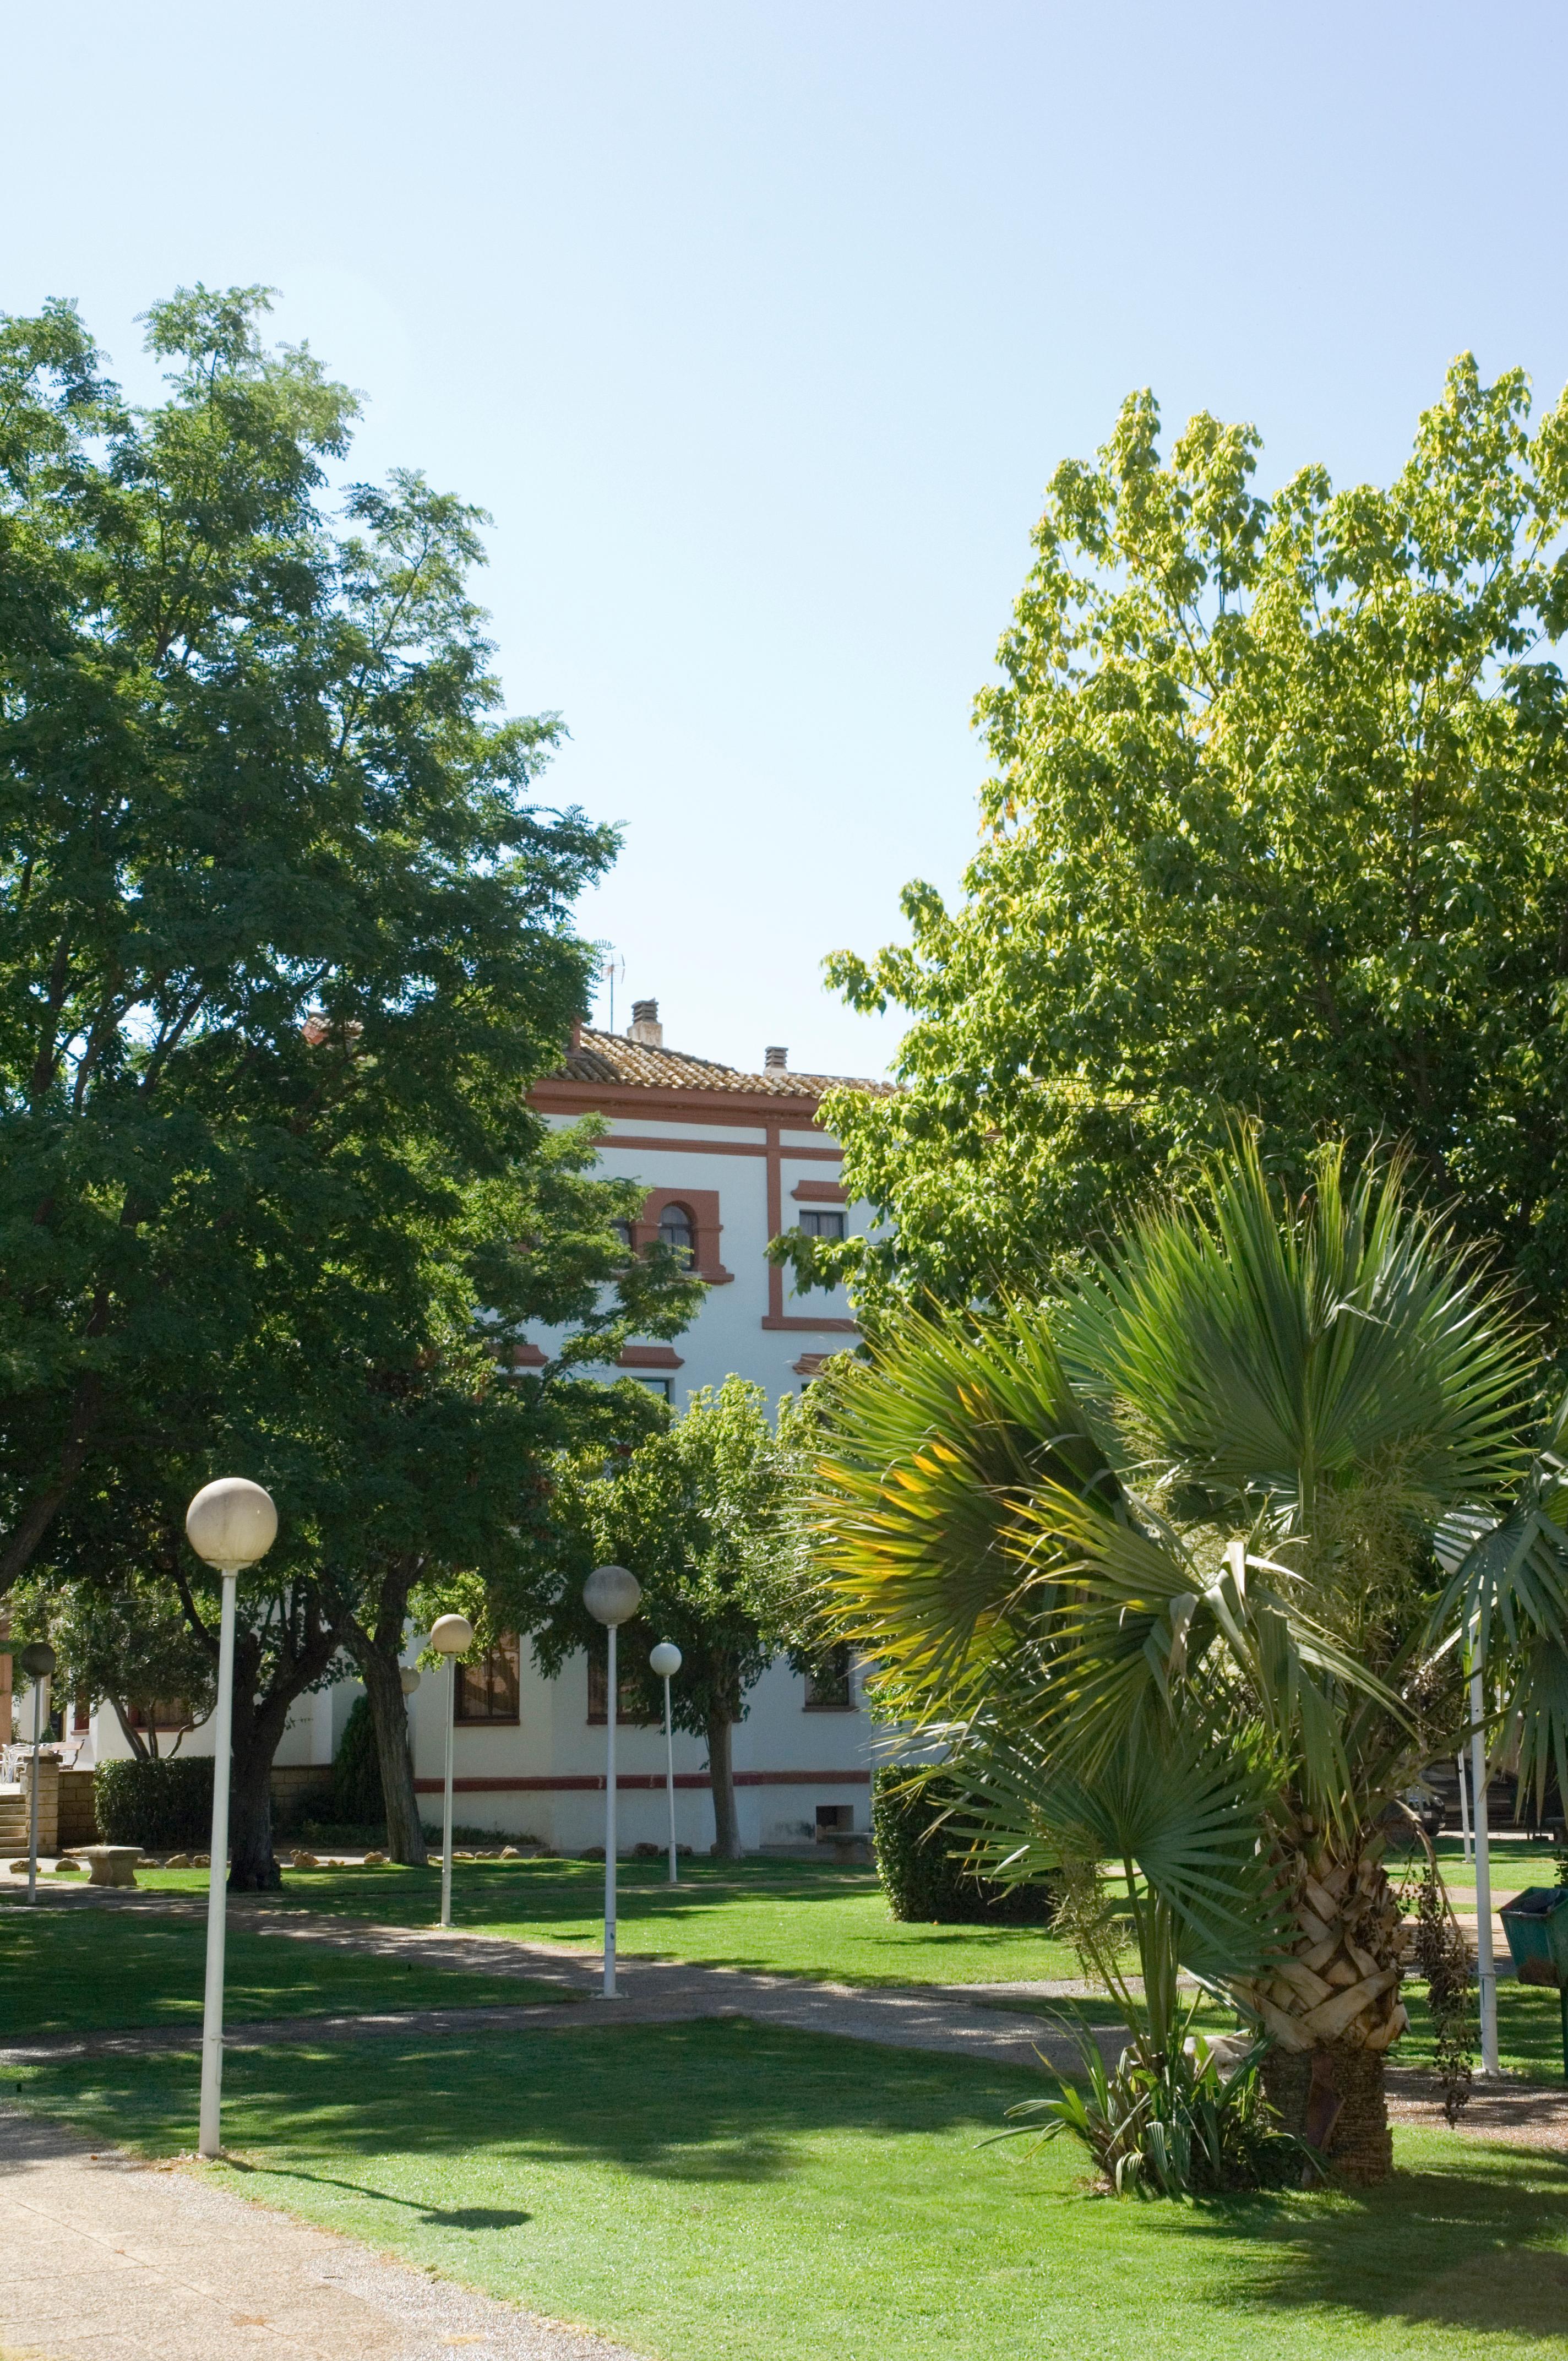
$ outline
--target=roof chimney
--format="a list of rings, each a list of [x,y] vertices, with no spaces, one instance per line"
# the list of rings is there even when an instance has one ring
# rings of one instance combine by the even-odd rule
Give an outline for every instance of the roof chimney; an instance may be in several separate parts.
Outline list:
[[[773,1045],[765,1048],[764,1055],[765,1070],[785,1070],[787,1066],[787,1047]]]
[[[629,1040],[656,1049],[663,1047],[663,1027],[659,1019],[657,1000],[650,998],[632,1001],[632,1021],[625,1036]]]

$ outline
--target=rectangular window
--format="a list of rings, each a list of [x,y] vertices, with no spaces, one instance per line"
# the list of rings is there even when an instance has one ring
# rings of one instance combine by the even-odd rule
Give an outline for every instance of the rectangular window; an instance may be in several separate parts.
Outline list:
[[[804,1710],[852,1711],[854,1705],[852,1679],[849,1645],[842,1643],[830,1650],[817,1667],[806,1675]]]
[[[671,1381],[668,1378],[643,1376],[632,1371],[633,1380],[668,1402],[671,1397]]]
[[[798,1224],[801,1234],[810,1237],[839,1241],[843,1240],[846,1235],[846,1217],[843,1210],[835,1208],[817,1208],[806,1207],[800,1212]]]
[[[830,1839],[854,1834],[854,1808],[852,1805],[823,1805],[816,1806],[816,1830],[818,1840]]]
[[[457,1665],[455,1717],[458,1723],[487,1725],[517,1725],[520,1720],[520,1644],[516,1637],[504,1638],[477,1663]]]
[[[589,1724],[604,1724],[607,1719],[608,1669],[606,1655],[590,1651],[588,1661],[587,1694],[587,1720]],[[619,1683],[620,1692],[617,1715],[618,1726],[633,1723],[635,1718],[629,1709],[630,1683],[623,1674]]]
[[[136,1730],[177,1730],[193,1726],[193,1719],[188,1701],[177,1698],[130,1703],[127,1709],[127,1718],[131,1727]],[[81,1723],[84,1728],[87,1717],[82,1715]]]

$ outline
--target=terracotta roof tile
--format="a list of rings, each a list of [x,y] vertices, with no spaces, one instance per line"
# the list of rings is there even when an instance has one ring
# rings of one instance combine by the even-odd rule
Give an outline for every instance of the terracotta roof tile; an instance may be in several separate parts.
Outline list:
[[[671,1049],[655,1049],[610,1034],[584,1027],[578,1047],[567,1055],[562,1071],[573,1080],[670,1089],[723,1091],[817,1100],[828,1090],[850,1081],[854,1087],[881,1092],[891,1089],[889,1083],[830,1075],[799,1073],[781,1067],[751,1072]]]

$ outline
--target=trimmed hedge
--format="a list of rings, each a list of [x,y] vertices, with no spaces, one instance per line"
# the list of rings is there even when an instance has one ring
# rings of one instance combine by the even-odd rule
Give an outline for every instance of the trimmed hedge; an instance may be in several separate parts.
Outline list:
[[[906,1772],[884,1766],[874,1773],[872,1806],[873,1837],[879,1876],[895,1919],[918,1923],[1048,1926],[1056,1912],[1054,1890],[1047,1883],[1005,1884],[967,1873],[950,1851],[955,1840],[945,1829],[927,1838],[926,1833],[954,1798],[939,1780],[911,1787]]]
[[[362,1696],[352,1704],[333,1763],[333,1810],[337,1821],[349,1826],[375,1828],[386,1827],[386,1809],[373,1719],[367,1697]]]
[[[173,1757],[149,1761],[118,1760],[103,1763],[96,1769],[93,1792],[96,1820],[103,1839],[109,1843],[137,1844],[153,1850],[202,1850],[211,1841],[214,1764],[211,1757]]]

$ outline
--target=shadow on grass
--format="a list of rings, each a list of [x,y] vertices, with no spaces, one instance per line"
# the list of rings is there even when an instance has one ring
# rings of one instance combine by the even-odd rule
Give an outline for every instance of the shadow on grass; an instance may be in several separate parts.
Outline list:
[[[682,2181],[760,2183],[791,2172],[802,2141],[827,2131],[888,2136],[970,2127],[979,2138],[995,2128],[1003,2106],[1040,2088],[1043,2077],[1017,2069],[981,2070],[916,2053],[887,2053],[856,2043],[729,2018],[556,2034],[444,2036],[440,2041],[384,2038],[371,2044],[235,2052],[225,2063],[225,2142],[265,2170],[297,2169],[302,2150],[329,2164],[395,2152],[443,2160],[483,2152],[490,2158],[565,2158]],[[163,2055],[71,2060],[31,2070],[27,2095],[40,2110],[120,2129],[122,2135],[164,2153],[191,2147],[197,2089],[191,2061]]]
[[[1432,2133],[1446,2149],[1442,2169],[1399,2169],[1378,2190],[1298,2198],[1214,2201],[1189,2210],[1189,2234],[1200,2241],[1223,2241],[1232,2249],[1232,2301],[1258,2311],[1295,2312],[1310,2305],[1337,2307],[1358,2315],[1472,2331],[1561,2337],[1568,2319],[1568,2257],[1562,2246],[1568,2215],[1568,2156]],[[1255,2242],[1256,2252],[1236,2256],[1237,2242]]]
[[[1041,2090],[1045,2078],[1025,2070],[866,2045],[740,2019],[236,2053],[225,2070],[225,2140],[259,2173],[309,2187],[391,2204],[423,2223],[478,2232],[524,2226],[524,2209],[493,2202],[442,2205],[387,2190],[387,2181],[425,2176],[458,2197],[466,2161],[488,2183],[473,2194],[506,2197],[532,2167],[580,2163],[692,2191],[778,2185],[821,2168],[833,2142],[945,2138],[947,2145],[861,2176],[893,2206],[911,2170],[958,2175],[998,2221],[1047,2205],[1032,2235],[1049,2238],[1063,2199],[1095,2251],[1125,2250],[1128,2269],[1183,2273],[1182,2255],[1208,2254],[1214,2303],[1259,2319],[1259,2351],[1267,2349],[1266,2318],[1326,2306],[1359,2334],[1377,2320],[1560,2339],[1568,2312],[1568,2158],[1427,2132],[1397,2136],[1414,2167],[1371,2193],[1288,2193],[1179,2205],[1099,2201],[1081,2212],[1066,2190],[1079,2160],[1058,2151],[1034,2173],[995,2163],[974,2153],[1010,2103]],[[27,2082],[36,2107],[165,2153],[192,2145],[197,2092],[192,2061],[164,2057],[82,2060],[34,2070]]]
[[[59,1911],[16,1921],[0,1919],[0,2037],[187,2026],[197,2036],[203,2009],[205,1934],[196,1919]],[[565,1995],[548,1982],[428,1966],[419,1959],[385,1960],[303,1941],[282,1943],[240,1926],[229,1928],[225,2014],[231,2026],[255,2020],[440,2006],[482,2006],[557,2002]]]
[[[681,1885],[669,1888],[663,1863],[622,1861],[618,1873],[623,1938],[634,1933],[637,1949],[628,1957],[690,1959],[706,1965],[810,1975],[850,1974],[857,1983],[897,1985],[910,1981],[910,1945],[915,1938],[928,1964],[933,1951],[972,1961],[978,1950],[993,1952],[1014,1973],[1027,1971],[1028,1938],[1048,1939],[1048,1930],[1001,1926],[857,1925],[848,1933],[841,1921],[824,1926],[819,1944],[806,1940],[816,1959],[764,1960],[759,1953],[766,1918],[747,1943],[692,1947],[682,1936],[737,1903],[791,1911],[881,1896],[876,1872],[822,1863],[696,1862],[683,1865]],[[531,1931],[546,1939],[598,1944],[602,1863],[569,1860],[465,1863],[453,1897],[455,1924],[466,1930]],[[436,1916],[440,1872],[386,1868],[370,1872],[315,1872],[286,1878],[281,1906],[309,1907],[389,1923],[422,1923]],[[858,1952],[886,1951],[886,1973],[843,1966],[846,1940]],[[668,1945],[642,1947],[668,1929]]]

